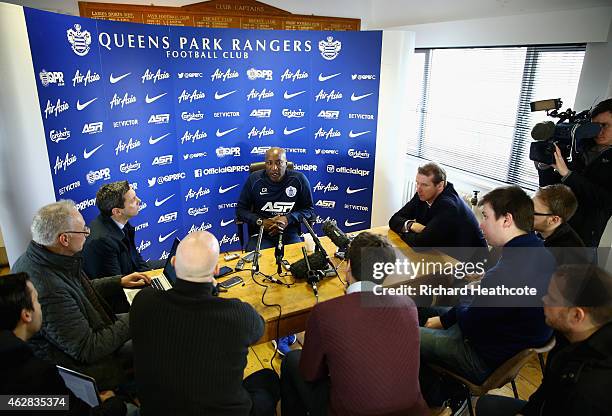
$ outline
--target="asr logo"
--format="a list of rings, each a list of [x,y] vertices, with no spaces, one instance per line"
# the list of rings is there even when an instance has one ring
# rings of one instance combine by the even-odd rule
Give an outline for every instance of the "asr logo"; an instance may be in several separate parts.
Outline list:
[[[79,56],[86,56],[90,49],[91,37],[90,33],[86,30],[81,31],[81,25],[75,23],[74,28],[67,29],[67,38],[71,45],[73,52]]]

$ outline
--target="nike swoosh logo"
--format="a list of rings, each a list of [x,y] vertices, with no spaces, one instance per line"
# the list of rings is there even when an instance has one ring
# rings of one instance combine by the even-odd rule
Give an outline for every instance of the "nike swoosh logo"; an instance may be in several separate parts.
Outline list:
[[[156,101],[167,94],[167,92],[153,97],[149,97],[148,94],[147,94],[145,98],[145,102],[148,104],[152,103]]]
[[[226,93],[220,94],[219,94],[217,90],[215,93],[215,99],[218,100],[225,98],[225,97],[230,95],[236,92],[238,90],[234,90]]]
[[[305,90],[294,93],[291,93],[291,94],[286,91],[284,93],[284,98],[286,99],[290,99],[301,94],[305,93],[306,92]]]
[[[228,221],[227,222],[223,220],[221,220],[221,227],[224,227],[232,223],[233,221],[234,223],[234,219]]]
[[[103,146],[103,144],[101,144],[89,152],[87,152],[86,147],[83,151],[83,157],[86,159],[90,158],[95,152]]]
[[[366,131],[355,133],[351,130],[349,133],[349,137],[351,138],[355,138],[361,136],[365,134],[370,133],[370,131]]]
[[[305,127],[301,127],[296,129],[288,130],[285,126],[284,131],[284,135],[290,135],[298,131],[305,129]]]
[[[373,95],[373,93],[370,93],[362,95],[357,96],[353,93],[351,96],[351,101],[357,101],[367,97],[371,95]]]
[[[149,140],[149,144],[153,145],[160,141],[171,134],[172,133],[168,133],[164,135],[154,139],[153,136],[150,136]]]
[[[222,131],[221,131],[218,129],[217,128],[216,135],[218,137],[222,137],[237,129],[238,128],[233,128],[228,130]]]
[[[223,194],[233,189],[240,185],[238,184],[232,186],[227,188],[219,187],[219,193],[222,194]]]
[[[156,198],[155,201],[155,206],[158,207],[162,205],[176,194],[171,194],[171,195],[166,198],[165,198],[160,201]]]
[[[331,74],[333,75],[324,76],[321,72],[318,77],[318,80],[321,82],[323,82],[330,79],[335,77],[341,74],[342,73]]]
[[[349,187],[351,186],[347,187],[346,192],[347,194],[351,194],[359,192],[368,189],[366,188],[352,189]]]
[[[96,98],[90,100],[82,104],[81,104],[79,100],[77,100],[76,106],[78,111],[82,111],[84,109],[92,103],[97,100],[97,96]]]
[[[110,75],[109,79],[111,84],[114,84],[120,81],[131,74],[131,72],[129,72],[125,74],[117,77],[114,77],[112,73]]]
[[[158,238],[159,243],[162,243],[179,230],[175,230],[170,233],[164,236],[163,236],[160,234]]]
[[[343,224],[347,227],[349,227],[364,223],[365,223],[365,221],[355,222],[350,222],[347,220],[345,220],[345,224]]]

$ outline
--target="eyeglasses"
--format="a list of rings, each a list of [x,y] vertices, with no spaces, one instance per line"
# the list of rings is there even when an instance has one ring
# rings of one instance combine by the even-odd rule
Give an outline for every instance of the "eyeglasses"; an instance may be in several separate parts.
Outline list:
[[[554,216],[557,214],[549,213],[542,213],[534,212],[534,216]]]
[[[78,234],[82,234],[89,235],[90,233],[90,228],[86,226],[84,226],[84,230],[82,231],[66,231],[59,233],[62,234],[69,233]]]

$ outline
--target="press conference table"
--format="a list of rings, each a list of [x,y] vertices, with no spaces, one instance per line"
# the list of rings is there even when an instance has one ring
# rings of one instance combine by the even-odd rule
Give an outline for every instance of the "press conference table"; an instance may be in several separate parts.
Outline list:
[[[306,321],[311,310],[317,302],[310,285],[304,281],[295,281],[292,275],[281,275],[279,280],[289,283],[296,282],[289,287],[280,285],[263,280],[263,276],[256,274],[255,279],[269,287],[264,299],[267,304],[279,304],[282,308],[282,315],[279,321],[279,312],[278,307],[267,307],[261,301],[264,288],[253,282],[250,270],[245,270],[219,279],[221,281],[236,275],[241,276],[245,282],[244,286],[240,285],[234,286],[219,295],[225,298],[238,298],[250,304],[259,312],[266,322],[264,334],[258,343],[269,341],[277,338],[277,321],[280,336],[301,332],[305,329]],[[457,262],[453,258],[437,252],[425,253],[417,253],[405,244],[396,233],[392,231],[386,226],[365,230],[377,234],[387,236],[391,243],[396,247],[409,259],[420,259]],[[337,276],[324,278],[318,285],[319,302],[344,295],[344,286]],[[259,262],[261,272],[270,275],[276,274],[277,270],[273,248],[263,250]],[[345,282],[346,263],[332,256],[337,247],[326,237],[321,237],[320,241],[338,268],[339,275]],[[291,263],[303,258],[301,249],[304,243],[299,243],[285,246],[285,258]],[[238,260],[226,262],[221,254],[219,263],[234,268]],[[389,285],[393,286],[403,283],[398,281],[390,282],[385,281],[385,286]],[[250,268],[253,263],[246,263],[246,267]]]

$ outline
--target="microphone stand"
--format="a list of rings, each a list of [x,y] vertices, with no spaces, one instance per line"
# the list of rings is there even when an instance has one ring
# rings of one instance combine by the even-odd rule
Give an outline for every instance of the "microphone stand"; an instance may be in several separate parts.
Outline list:
[[[275,255],[277,267],[277,274],[280,276],[282,273],[282,267],[281,267],[284,256],[283,234],[282,230],[281,232],[279,232],[277,247],[276,245],[275,250]]]
[[[314,294],[318,302],[318,290],[316,285],[319,280],[319,276],[318,272],[311,269],[307,254],[305,247],[302,247],[302,252],[305,262],[307,269],[307,281],[311,286]]]
[[[315,243],[315,252],[319,251],[323,253],[329,266],[335,271],[336,276],[340,277],[339,276],[336,268],[334,264],[324,248],[321,243],[318,237],[315,233],[311,226],[304,216],[301,217],[302,222],[306,227],[309,233],[312,237]]]
[[[263,224],[262,224],[259,229],[258,238],[257,242],[254,256],[253,261],[253,265],[251,269],[252,275],[253,276],[258,273],[259,273],[259,258],[264,228]]]

